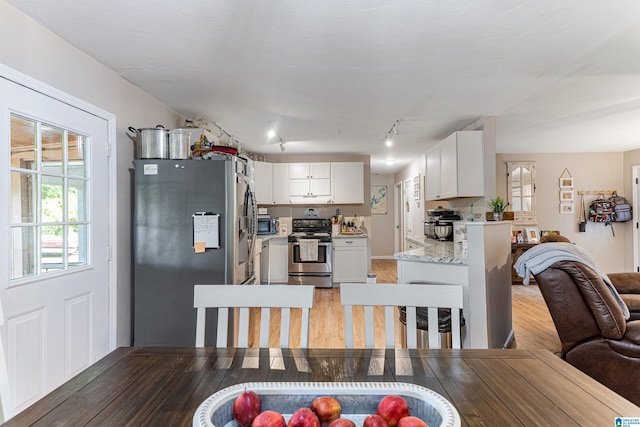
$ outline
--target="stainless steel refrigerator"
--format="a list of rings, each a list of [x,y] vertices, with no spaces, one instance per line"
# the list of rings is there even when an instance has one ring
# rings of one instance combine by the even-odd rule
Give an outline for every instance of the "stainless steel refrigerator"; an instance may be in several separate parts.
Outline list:
[[[193,346],[195,342],[196,311],[193,307],[193,285],[198,284],[250,284],[255,282],[253,259],[256,231],[256,208],[252,179],[246,158],[223,155],[207,160],[134,160],[133,260],[134,268],[134,346]],[[208,315],[207,331],[215,331],[215,316]],[[215,336],[207,337],[207,343],[215,344]]]

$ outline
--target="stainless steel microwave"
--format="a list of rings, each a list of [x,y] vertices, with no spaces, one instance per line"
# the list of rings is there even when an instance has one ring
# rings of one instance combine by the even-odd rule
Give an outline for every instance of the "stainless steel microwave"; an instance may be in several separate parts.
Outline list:
[[[278,230],[277,229],[277,221],[275,218],[267,217],[262,217],[258,216],[258,225],[257,234],[261,235],[272,234],[276,234]]]

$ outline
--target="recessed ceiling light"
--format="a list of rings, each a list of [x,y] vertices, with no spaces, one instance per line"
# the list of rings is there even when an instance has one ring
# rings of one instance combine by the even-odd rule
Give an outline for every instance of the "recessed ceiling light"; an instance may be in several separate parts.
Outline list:
[[[276,135],[276,133],[274,129],[273,128],[268,131],[267,135],[269,139],[273,139]]]
[[[391,147],[393,145],[393,141],[389,138],[387,138],[385,142],[385,144],[387,147]]]
[[[385,163],[388,165],[390,165],[394,163],[396,161],[392,159],[387,159],[386,161],[385,159]]]

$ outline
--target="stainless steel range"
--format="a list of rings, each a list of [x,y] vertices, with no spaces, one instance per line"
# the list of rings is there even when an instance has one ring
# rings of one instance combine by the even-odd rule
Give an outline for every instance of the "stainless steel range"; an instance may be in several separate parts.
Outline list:
[[[328,288],[332,286],[332,254],[331,223],[330,219],[312,218],[292,219],[292,233],[288,236],[289,248],[288,254],[289,258],[288,267],[288,284],[295,284],[312,285],[319,287]]]

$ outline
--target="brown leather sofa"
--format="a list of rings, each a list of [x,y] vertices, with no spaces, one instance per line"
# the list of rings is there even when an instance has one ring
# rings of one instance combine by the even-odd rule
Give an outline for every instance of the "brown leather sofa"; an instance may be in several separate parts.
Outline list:
[[[622,310],[600,276],[584,264],[574,261],[559,261],[534,276],[552,317],[562,344],[562,358],[572,365],[634,403],[640,406],[640,320],[625,320]],[[632,315],[639,316],[637,301],[640,294],[631,291],[637,289],[634,284],[640,283],[640,273],[619,273],[610,275],[610,279],[621,292],[624,300],[631,302],[631,309],[635,304],[636,310]],[[630,293],[624,294],[627,287]]]
[[[629,309],[631,315],[629,320],[640,320],[640,273],[636,272],[627,272],[623,273],[611,273],[607,274],[612,283]]]

